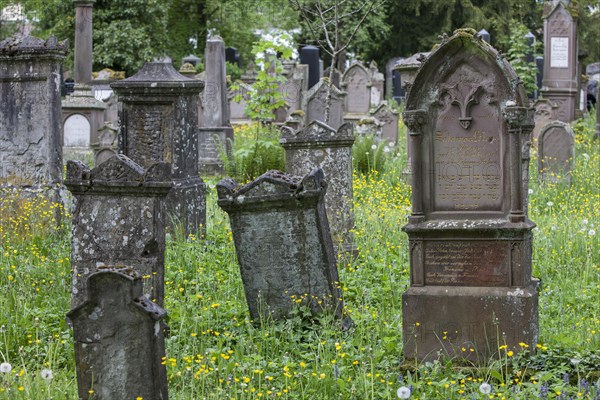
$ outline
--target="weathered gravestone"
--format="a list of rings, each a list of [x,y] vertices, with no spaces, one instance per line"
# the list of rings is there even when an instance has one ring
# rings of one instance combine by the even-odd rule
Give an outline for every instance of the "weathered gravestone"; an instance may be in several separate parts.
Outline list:
[[[571,171],[574,167],[575,152],[575,140],[574,133],[569,125],[560,121],[555,121],[546,125],[541,132],[538,141],[538,175],[541,180],[554,183],[561,182],[571,183]]]
[[[557,105],[553,103],[547,99],[540,99],[535,102],[533,106],[535,110],[534,123],[535,123],[534,128],[532,134],[533,143],[536,144],[540,133],[543,128],[549,123],[557,119]]]
[[[233,139],[233,129],[230,124],[230,117],[228,99],[228,93],[226,81],[225,46],[223,39],[218,36],[215,36],[206,41],[205,56],[205,89],[202,97],[199,136],[199,156],[198,160],[201,173],[208,174],[221,174],[224,170],[224,165],[219,156],[219,152],[229,152],[230,143]]]
[[[54,36],[45,41],[31,36],[13,37],[0,41],[0,186],[43,189],[50,198],[58,202],[57,184],[62,181],[62,163],[63,157],[60,112],[60,69],[68,49],[67,42],[59,43]]]
[[[346,93],[340,90],[333,85],[329,84],[328,79],[324,78],[309,90],[303,99],[304,121],[305,126],[314,121],[320,121],[325,123],[335,130],[339,129],[344,122],[344,100]],[[328,117],[326,114],[328,110]]]
[[[206,186],[198,174],[198,113],[197,101],[203,86],[203,82],[185,77],[178,73],[169,62],[149,62],[135,75],[127,79],[116,82],[111,85],[121,100],[119,146],[121,152],[145,169],[156,163],[169,163],[171,167],[171,176],[173,187],[166,200],[167,221],[172,225],[181,224],[186,234],[197,233],[201,236],[205,234],[206,214]]]
[[[237,80],[228,94],[231,123],[250,123],[250,118],[246,114],[246,106],[253,88],[240,80]]]
[[[321,77],[321,71],[319,61],[320,61],[319,48],[311,45],[307,45],[300,49],[300,60],[301,64],[308,65],[308,82],[307,86],[309,90],[320,81]]]
[[[125,267],[100,269],[89,277],[87,295],[84,302],[70,311],[67,316],[73,324],[78,393],[80,399],[108,400],[123,399],[168,400],[166,368],[162,360],[165,356],[164,327],[162,321],[166,315],[166,311],[151,301],[148,297],[143,295],[142,279],[136,272]]]
[[[370,113],[381,126],[381,139],[385,140],[389,143],[395,145],[398,143],[398,131],[399,113],[385,103],[382,103]]]
[[[109,123],[106,121],[104,127],[99,130],[98,137],[98,142],[92,143],[91,147],[94,152],[94,165],[97,166],[112,157],[118,153],[118,131]]]
[[[412,214],[403,230],[408,233],[410,258],[410,287],[403,295],[403,329],[404,353],[407,358],[432,359],[440,356],[461,357],[482,361],[499,351],[499,345],[513,351],[524,350],[518,343],[524,343],[533,351],[538,337],[538,295],[535,282],[531,276],[531,231],[535,225],[527,218],[526,203],[530,134],[533,124],[533,110],[528,108],[527,96],[513,69],[492,47],[466,30],[459,30],[450,38],[445,40],[423,63],[408,94],[404,119],[409,131],[413,164],[412,185]]]
[[[270,171],[242,187],[230,179],[222,180],[217,186],[219,206],[229,214],[237,256],[251,318],[257,323],[265,318],[280,319],[288,317],[297,300],[308,306],[315,315],[324,311],[333,312],[336,317],[340,317],[343,307],[335,255],[323,199],[327,189],[322,170],[314,170],[303,178],[282,173],[278,171]]]
[[[306,65],[291,61],[283,61],[284,71],[284,76],[286,80],[279,87],[279,91],[288,106],[288,114],[297,110],[301,109],[303,96],[308,91],[308,66]]]
[[[317,119],[298,131],[289,126],[282,127],[280,142],[285,151],[286,165],[286,172],[295,175],[302,176],[317,168],[322,168],[329,182],[327,192],[325,196],[325,204],[335,246],[338,253],[355,254],[352,231],[354,227],[352,174],[352,146],[355,140],[352,123],[345,123],[337,130]]]
[[[342,79],[342,89],[346,92],[345,101],[345,112],[344,119],[348,121],[356,121],[367,115],[370,109],[371,83],[370,71],[365,68],[362,63],[358,62],[348,68],[344,73]]]
[[[153,301],[162,306],[164,297],[165,208],[164,201],[172,185],[170,174],[170,166],[166,164],[157,164],[145,170],[124,155],[116,155],[90,171],[86,165],[78,161],[68,161],[67,166],[67,179],[65,183],[76,199],[76,208],[73,214],[71,264],[73,271],[72,294],[72,304],[73,308],[83,303],[87,298],[87,279],[101,266],[123,264],[130,266],[143,277],[145,284],[145,291]]]
[[[568,123],[574,119],[577,100],[579,93],[579,85],[577,59],[577,19],[573,18],[565,5],[561,2],[545,3],[544,8],[544,68],[542,86],[540,91],[542,96],[558,106],[557,113],[558,119]]]
[[[370,90],[370,107],[375,108],[379,106],[383,100],[384,92],[385,78],[383,74],[379,72],[377,63],[374,61],[369,62],[369,71],[371,83]]]

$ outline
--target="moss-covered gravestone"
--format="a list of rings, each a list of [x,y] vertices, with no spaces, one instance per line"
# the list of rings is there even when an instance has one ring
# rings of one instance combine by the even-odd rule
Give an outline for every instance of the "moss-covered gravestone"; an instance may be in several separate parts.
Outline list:
[[[534,350],[538,335],[538,296],[536,284],[531,275],[531,231],[535,225],[527,217],[527,171],[529,159],[530,133],[533,127],[533,109],[529,109],[527,96],[515,72],[503,57],[469,30],[461,30],[445,41],[423,62],[408,93],[404,118],[409,131],[412,166],[412,213],[404,230],[408,234],[410,257],[410,286],[403,296],[403,336],[405,358],[433,359],[440,356],[461,357],[482,361],[505,345],[508,350],[522,350],[521,342]]]

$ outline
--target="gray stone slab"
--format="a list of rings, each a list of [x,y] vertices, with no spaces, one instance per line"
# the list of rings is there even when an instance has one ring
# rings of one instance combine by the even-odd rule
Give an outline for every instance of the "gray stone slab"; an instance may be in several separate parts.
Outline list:
[[[574,133],[569,125],[560,121],[555,121],[547,124],[541,131],[538,142],[538,176],[541,180],[555,183],[562,182],[571,183],[571,172],[574,168],[575,152],[575,138]]]

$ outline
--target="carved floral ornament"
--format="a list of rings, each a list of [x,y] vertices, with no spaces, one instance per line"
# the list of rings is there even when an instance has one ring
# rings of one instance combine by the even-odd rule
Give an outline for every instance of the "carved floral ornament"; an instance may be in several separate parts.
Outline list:
[[[422,109],[417,110],[410,110],[404,111],[403,116],[404,124],[408,127],[410,135],[420,135],[426,123],[427,111]]]
[[[461,112],[459,119],[460,124],[465,130],[469,129],[473,118],[470,116],[471,107],[479,103],[483,95],[486,95],[488,103],[491,104],[496,101],[492,91],[488,89],[494,84],[491,80],[487,80],[478,85],[470,82],[464,82],[460,79],[457,83],[450,85],[443,85],[440,92],[438,104],[446,108],[449,106],[457,106]]]

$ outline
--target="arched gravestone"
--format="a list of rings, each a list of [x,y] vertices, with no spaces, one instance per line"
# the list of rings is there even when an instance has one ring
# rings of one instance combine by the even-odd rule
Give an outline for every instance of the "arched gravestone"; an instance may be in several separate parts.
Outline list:
[[[555,121],[546,125],[541,131],[538,143],[538,175],[540,179],[554,183],[559,182],[571,183],[571,171],[574,166],[575,152],[575,140],[574,133],[569,125],[560,121]]]
[[[81,114],[73,114],[65,120],[63,128],[63,145],[66,147],[73,147],[88,148],[90,145],[90,136],[91,128],[89,120]]]
[[[467,30],[460,30],[447,39],[423,62],[408,93],[404,120],[409,130],[411,158],[413,162],[412,185],[412,214],[403,230],[408,233],[411,275],[410,287],[403,295],[403,332],[405,357],[427,359],[438,358],[438,353],[481,361],[498,352],[499,343],[514,351],[522,350],[521,342],[534,349],[538,334],[538,296],[535,282],[531,277],[531,231],[535,225],[527,218],[526,203],[530,134],[533,124],[533,110],[527,107],[527,96],[513,69],[491,46]]]
[[[342,78],[342,89],[347,92],[347,96],[345,98],[345,113],[350,114],[364,115],[368,114],[370,107],[371,84],[370,73],[361,63],[355,63],[346,70]],[[347,116],[346,119],[352,119]]]

